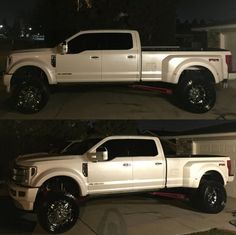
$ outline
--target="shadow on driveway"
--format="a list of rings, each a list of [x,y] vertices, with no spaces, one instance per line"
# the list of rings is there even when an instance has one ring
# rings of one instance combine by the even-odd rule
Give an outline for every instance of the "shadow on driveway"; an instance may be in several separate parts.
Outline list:
[[[30,213],[26,213],[15,208],[15,207],[12,201],[9,197],[0,197],[0,233],[1,235],[6,234],[15,234],[19,235],[22,234],[26,235],[28,234],[32,234],[33,231],[36,225],[36,220],[35,215]]]

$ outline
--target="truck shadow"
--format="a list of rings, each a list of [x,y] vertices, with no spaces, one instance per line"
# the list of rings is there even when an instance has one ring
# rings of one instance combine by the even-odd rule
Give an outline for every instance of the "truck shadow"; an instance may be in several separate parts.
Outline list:
[[[178,208],[195,212],[200,212],[199,210],[194,207],[188,199],[182,199],[184,200],[178,199],[170,198],[162,196],[157,196],[149,194],[145,195],[146,198],[150,198],[156,200],[162,204],[166,205],[170,205],[170,206]]]
[[[150,205],[158,203],[159,204],[168,205],[172,207],[175,207],[180,209],[187,210],[195,212],[201,212],[197,209],[193,207],[195,206],[191,204],[188,199],[184,199],[184,200],[165,197],[163,196],[158,196],[147,193],[135,193],[131,195],[124,194],[94,197],[89,198],[89,197],[81,203],[82,207],[82,208],[86,208],[86,205],[93,204],[103,204],[110,203],[114,204],[131,205],[136,205],[145,204]]]
[[[28,234],[32,234],[36,225],[36,220],[35,215],[30,213],[26,213],[15,208],[15,207],[12,201],[9,197],[0,197],[0,234],[16,234],[20,235],[20,234],[24,235]]]

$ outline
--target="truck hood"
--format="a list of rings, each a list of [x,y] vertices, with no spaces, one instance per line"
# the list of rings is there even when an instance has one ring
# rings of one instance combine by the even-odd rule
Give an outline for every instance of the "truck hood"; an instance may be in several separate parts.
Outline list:
[[[81,156],[75,155],[77,156],[68,156],[58,154],[54,154],[43,152],[39,153],[29,154],[24,155],[20,155],[20,156],[16,158],[16,164],[23,165],[27,165],[29,166],[35,163],[40,163],[38,162],[45,163],[51,161],[62,161],[69,160],[80,157]]]
[[[12,51],[11,55],[26,54],[33,54],[35,56],[37,54],[45,54],[43,55],[50,54],[55,54],[57,52],[56,48],[38,48],[36,49],[30,49],[18,50]]]

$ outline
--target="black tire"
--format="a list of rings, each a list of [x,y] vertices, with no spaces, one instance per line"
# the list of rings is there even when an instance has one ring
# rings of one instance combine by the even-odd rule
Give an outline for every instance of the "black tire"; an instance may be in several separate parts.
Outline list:
[[[15,109],[22,113],[29,114],[36,113],[40,111],[47,103],[49,98],[49,91],[48,87],[43,81],[30,79],[28,80],[22,81],[21,83],[14,86],[12,99]]]
[[[76,200],[74,196],[70,194],[58,193],[54,193],[52,192],[47,194],[47,196],[43,198],[41,202],[38,202],[37,214],[40,225],[49,233],[54,234],[64,233],[73,227],[77,221],[79,216],[79,208],[76,202]]]
[[[227,199],[226,191],[223,185],[217,182],[213,181],[206,181],[202,183],[201,183],[197,191],[196,198],[197,203],[200,210],[207,213],[211,213],[213,214],[221,212],[224,209]]]
[[[215,88],[214,83],[209,80],[209,79],[200,76],[193,76],[193,74],[190,78],[190,76],[184,76],[179,83],[175,91],[175,94],[180,106],[181,106],[188,111],[195,113],[203,113],[207,112],[213,108],[215,104],[216,100],[216,92]]]

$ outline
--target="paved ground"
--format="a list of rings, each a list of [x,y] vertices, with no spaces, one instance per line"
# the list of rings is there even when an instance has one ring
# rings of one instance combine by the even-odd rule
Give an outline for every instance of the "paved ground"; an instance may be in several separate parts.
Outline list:
[[[172,199],[164,199],[147,195],[135,195],[133,196],[124,196],[116,197],[91,199],[82,206],[80,212],[80,218],[76,225],[69,231],[63,234],[72,235],[72,234],[83,235],[92,235],[96,234],[101,235],[154,235],[152,234],[164,235],[187,234],[202,231],[206,231],[213,228],[219,228],[229,230],[236,232],[236,227],[230,224],[229,221],[236,219],[233,214],[236,210],[236,199],[228,198],[227,205],[224,211],[218,214],[206,214],[195,211],[185,202]],[[47,234],[40,226],[37,222],[36,214],[26,213],[16,210],[12,203],[8,197],[0,197],[0,235],[29,235],[27,234],[38,235]]]
[[[3,119],[78,119],[85,119],[89,120],[96,119],[134,119],[138,120],[143,119],[152,119],[156,120],[161,119],[235,119],[236,117],[236,94],[236,81],[230,82],[230,87],[226,89],[218,88],[217,91],[217,102],[215,107],[209,112],[205,114],[193,114],[185,111],[175,106],[169,97],[162,95],[157,92],[151,92],[136,90],[131,88],[111,86],[75,87],[59,88],[51,95],[48,105],[40,112],[33,115],[25,115],[18,113],[10,108],[7,102],[8,95],[5,92],[1,78],[0,81],[0,118]]]

